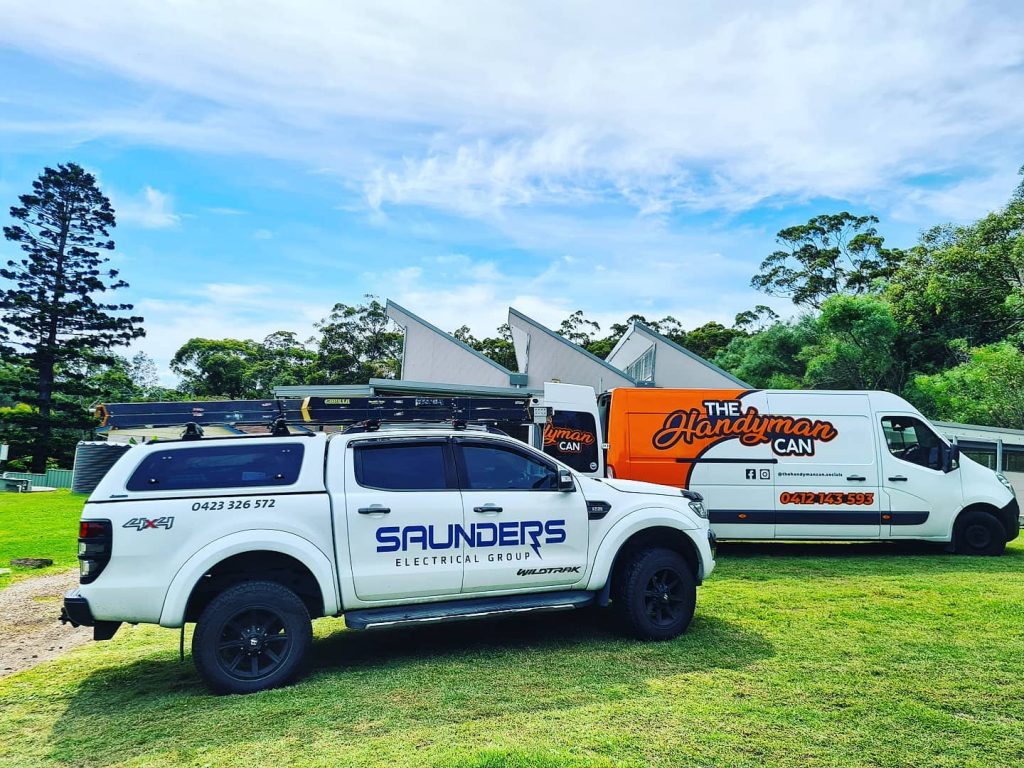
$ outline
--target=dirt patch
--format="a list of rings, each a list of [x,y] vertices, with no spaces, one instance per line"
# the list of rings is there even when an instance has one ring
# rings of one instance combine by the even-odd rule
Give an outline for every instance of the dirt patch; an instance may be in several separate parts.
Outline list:
[[[59,617],[63,594],[78,585],[78,570],[74,569],[66,572],[16,581],[0,591],[0,678],[15,673],[56,657],[90,640],[92,635],[92,629],[60,624]]]

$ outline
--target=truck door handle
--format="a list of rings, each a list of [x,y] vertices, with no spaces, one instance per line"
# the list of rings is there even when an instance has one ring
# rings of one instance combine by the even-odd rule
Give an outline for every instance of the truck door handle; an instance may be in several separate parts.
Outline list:
[[[899,475],[895,476],[892,476],[887,479],[890,481],[906,481],[909,479],[905,476]]]
[[[849,481],[857,481],[862,482],[866,480],[866,476],[856,475],[851,475],[846,478]]]
[[[359,514],[386,514],[391,512],[390,508],[379,505],[372,505],[370,506],[357,509]]]
[[[477,506],[473,508],[473,511],[477,513],[499,513],[503,511],[503,507],[491,504],[488,504],[483,506]]]

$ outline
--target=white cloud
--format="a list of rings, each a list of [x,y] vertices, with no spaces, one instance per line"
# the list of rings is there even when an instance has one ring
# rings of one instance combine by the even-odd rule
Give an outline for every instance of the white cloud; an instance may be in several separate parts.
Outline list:
[[[650,249],[641,256],[632,251],[615,256],[601,251],[604,269],[594,268],[594,258],[567,255],[513,274],[514,263],[508,261],[502,268],[490,261],[454,254],[422,259],[419,266],[388,269],[361,275],[367,284],[387,287],[381,293],[448,332],[467,324],[476,336],[491,336],[507,319],[508,306],[514,307],[553,329],[577,308],[601,325],[603,334],[635,312],[656,320],[670,314],[689,329],[714,320],[730,326],[736,313],[757,303],[773,304],[784,316],[793,312],[789,302],[772,300],[745,288],[722,290],[723,279],[742,273],[741,286],[747,278],[746,268],[714,252],[701,252],[685,259],[678,254]],[[595,224],[594,242],[607,230]]]
[[[147,185],[137,196],[122,199],[118,196],[112,196],[118,222],[133,224],[148,229],[162,229],[177,226],[180,222],[181,216],[174,211],[174,202],[171,196]]]
[[[169,363],[175,352],[190,338],[228,338],[261,340],[274,331],[289,330],[296,332],[301,340],[313,334],[313,324],[328,314],[331,305],[297,286],[231,283],[211,283],[162,298],[144,298],[136,302],[133,312],[144,317],[147,336],[132,346],[132,351],[144,351],[157,362],[162,383],[171,386],[176,384],[176,376],[170,371]]]
[[[273,238],[273,233],[270,229],[261,228],[253,231],[253,238],[259,240],[268,240]]]
[[[4,19],[0,43],[112,72],[162,95],[126,110],[123,106],[68,114],[52,103],[43,117],[0,122],[7,132],[72,131],[80,141],[105,135],[152,143],[292,158],[363,187],[370,207],[422,205],[478,216],[526,205],[625,201],[641,214],[660,215],[676,210],[743,210],[764,200],[831,198],[900,203],[923,174],[958,173],[967,161],[991,207],[1006,194],[984,184],[1018,165],[1024,152],[1018,128],[1023,118],[1024,11],[1019,3],[938,3],[849,2],[696,4],[483,3],[413,2],[355,6],[321,2],[287,9],[268,2],[239,7],[186,0],[169,5],[103,3],[86,13],[71,4],[0,1]]]

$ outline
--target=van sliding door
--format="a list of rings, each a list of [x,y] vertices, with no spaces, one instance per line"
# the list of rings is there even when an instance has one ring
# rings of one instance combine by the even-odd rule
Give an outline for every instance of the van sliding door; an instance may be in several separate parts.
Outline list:
[[[786,392],[768,394],[769,414],[786,419],[769,443],[778,461],[775,470],[776,539],[803,539],[808,538],[835,539],[878,538],[882,529],[879,499],[879,474],[876,445],[867,395],[858,394]]]

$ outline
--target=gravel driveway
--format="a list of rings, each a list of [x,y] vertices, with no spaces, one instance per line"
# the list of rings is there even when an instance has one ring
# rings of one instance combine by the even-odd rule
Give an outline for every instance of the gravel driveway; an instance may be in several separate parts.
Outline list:
[[[78,569],[73,569],[66,572],[18,580],[0,591],[0,678],[24,670],[60,655],[90,640],[93,632],[90,628],[75,628],[59,623],[62,594],[78,585]]]

